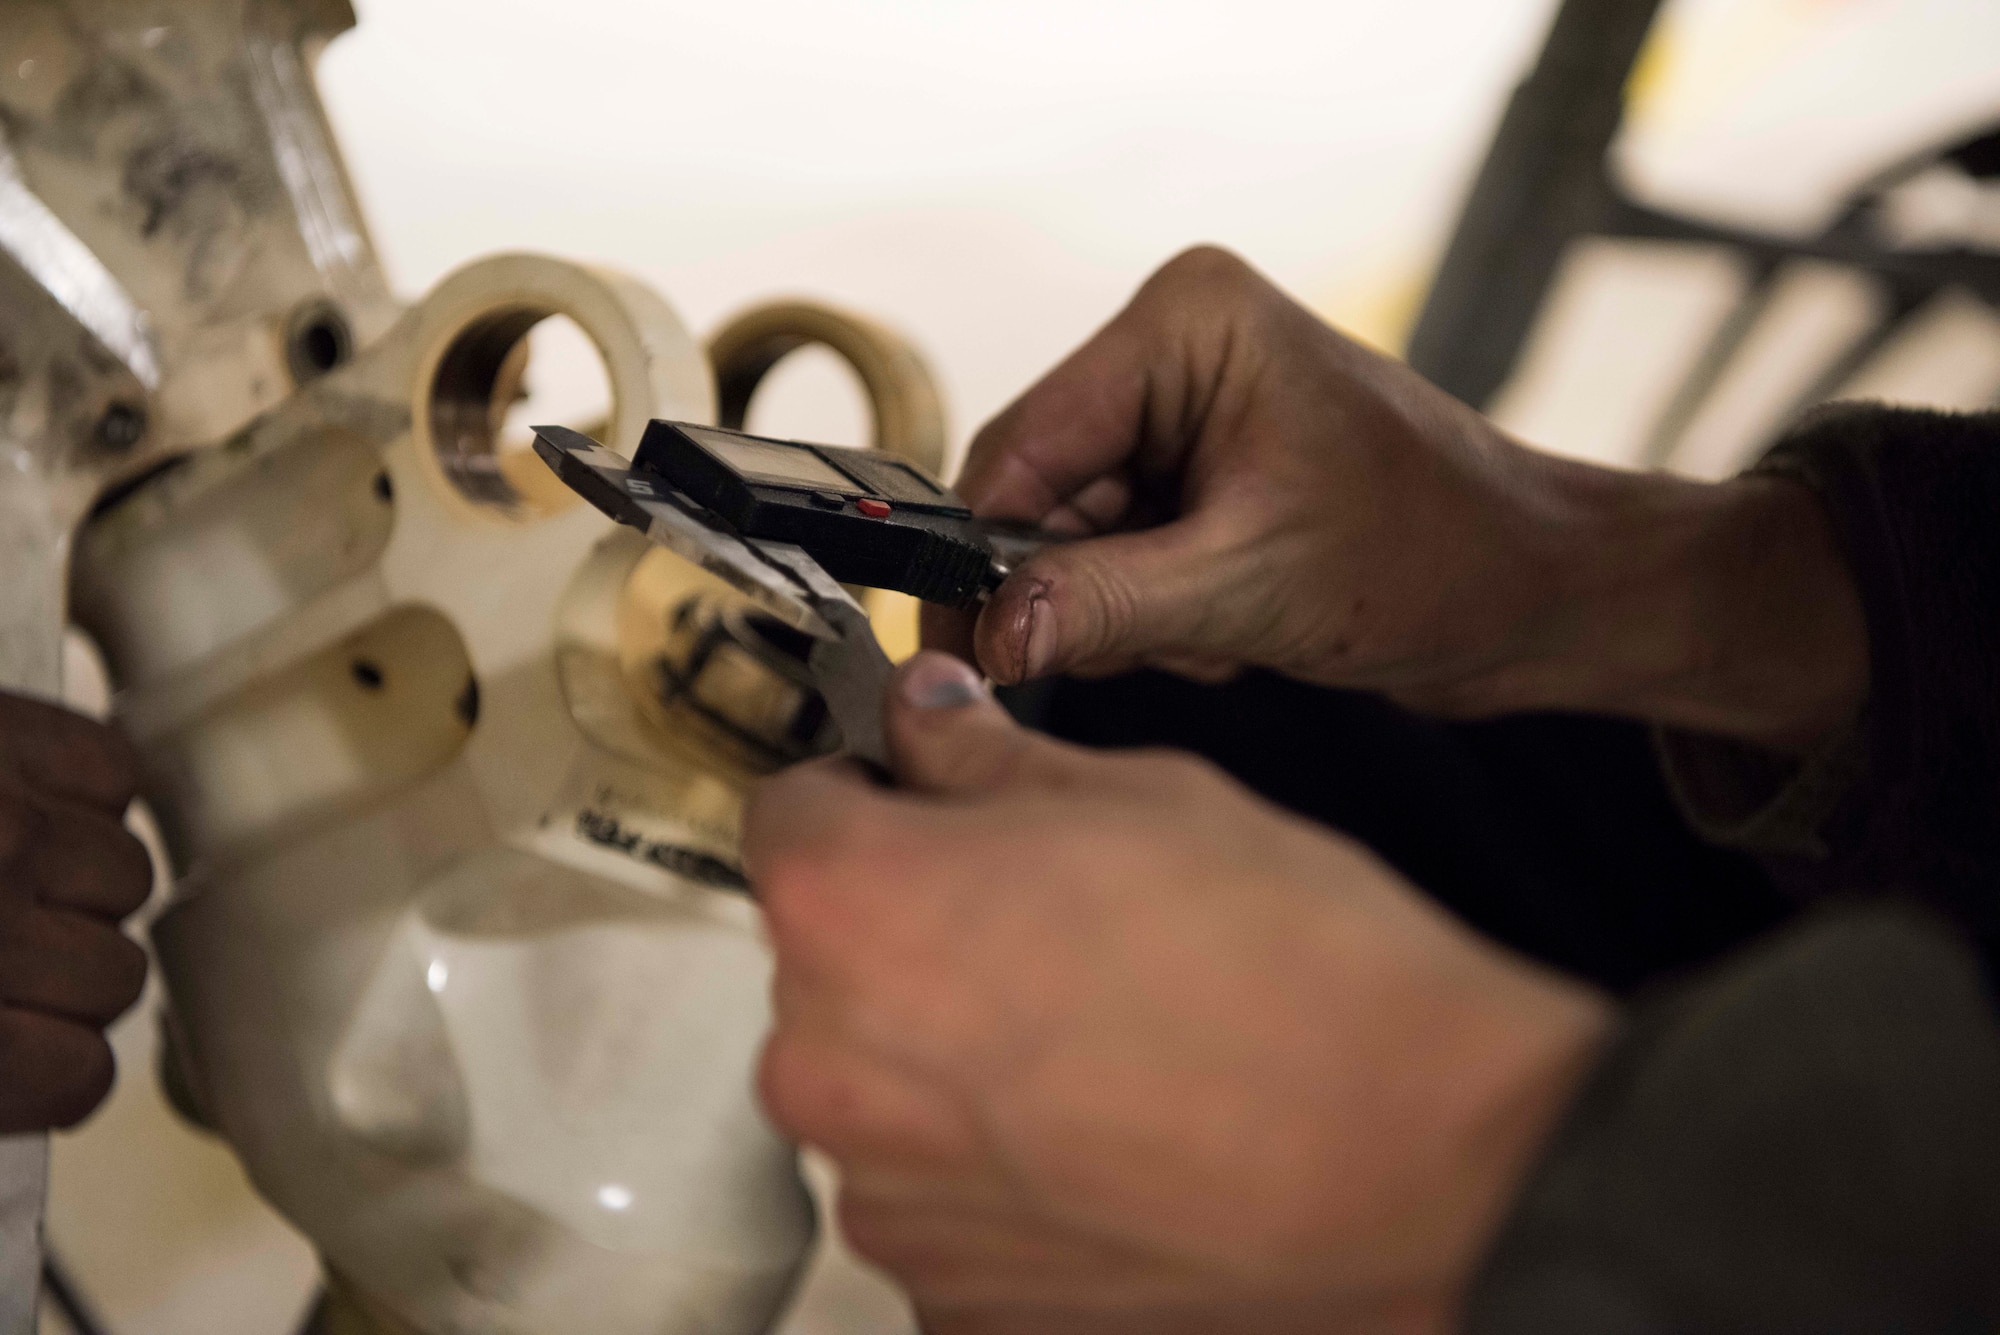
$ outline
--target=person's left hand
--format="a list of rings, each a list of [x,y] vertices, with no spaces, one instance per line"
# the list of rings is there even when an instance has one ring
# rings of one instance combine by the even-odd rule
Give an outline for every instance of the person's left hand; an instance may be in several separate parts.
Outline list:
[[[99,1105],[113,1084],[114,1059],[103,1030],[138,999],[147,971],[145,950],[121,932],[118,923],[145,903],[153,873],[147,850],[120,820],[137,789],[139,766],[130,745],[114,729],[53,704],[0,691],[0,1135],[74,1125]]]
[[[906,663],[889,695],[887,728],[899,789],[880,787],[849,761],[817,761],[765,782],[748,811],[745,854],[776,951],[776,1024],[758,1074],[764,1103],[777,1125],[840,1165],[840,1218],[854,1246],[905,1284],[930,1332],[1443,1330],[1510,1197],[1571,1095],[1609,1020],[1605,1000],[1475,937],[1354,844],[1271,808],[1196,760],[1169,754],[1096,755],[1019,730],[958,661],[933,652]]]

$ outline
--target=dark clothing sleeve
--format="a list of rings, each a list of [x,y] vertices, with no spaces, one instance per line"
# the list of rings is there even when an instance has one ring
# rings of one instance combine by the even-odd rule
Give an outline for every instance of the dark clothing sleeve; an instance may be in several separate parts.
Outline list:
[[[1474,1295],[1469,1329],[1495,1335],[1825,1335],[1992,1331],[2000,1327],[2000,1168],[1990,1150],[2000,1132],[2000,1044],[1974,956],[1942,923],[1903,911],[1879,909],[1839,915],[1795,932],[1636,1012],[1599,1067],[1505,1226]]]
[[[1819,494],[1859,590],[1870,633],[1870,699],[1854,731],[1830,739],[1800,766],[1789,767],[1746,747],[1671,732],[1660,738],[1670,782],[1699,830],[1718,840],[1766,853],[1787,885],[1806,897],[1857,891],[1921,898],[1960,924],[1989,952],[2000,936],[2000,413],[1966,415],[1838,404],[1807,419],[1764,458],[1755,471],[1794,478]]]
[[[1857,726],[1798,763],[1688,734],[1662,734],[1659,747],[1672,788],[1698,830],[1764,856],[1782,886],[1823,908],[1780,936],[1705,975],[1639,1002],[1517,1202],[1472,1294],[1468,1328],[1480,1335],[1653,1332],[1943,1332],[2000,1330],[2000,1044],[1990,986],[2000,954],[2000,418],[1844,405],[1808,418],[1757,466],[1816,490],[1860,591],[1870,634],[1871,698]]]

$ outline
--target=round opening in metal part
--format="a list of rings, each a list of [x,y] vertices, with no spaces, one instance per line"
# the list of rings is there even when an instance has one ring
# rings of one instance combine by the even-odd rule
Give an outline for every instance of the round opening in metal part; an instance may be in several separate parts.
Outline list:
[[[94,435],[97,445],[108,452],[122,454],[132,449],[144,436],[147,426],[146,412],[142,406],[123,402],[115,402],[109,406],[95,424]]]
[[[569,507],[577,499],[533,453],[531,426],[546,423],[566,425],[602,440],[614,413],[612,382],[601,351],[580,325],[561,313],[524,306],[490,311],[467,324],[447,346],[433,374],[428,402],[430,433],[438,461],[448,479],[466,498],[522,518],[551,514]]]
[[[295,383],[306,384],[350,361],[354,351],[352,330],[339,308],[325,300],[314,300],[300,306],[289,321],[286,342],[287,365]]]
[[[876,423],[868,391],[858,372],[841,354],[822,344],[807,344],[785,354],[762,376],[749,401],[744,429],[753,434],[785,439],[804,439],[837,446],[869,446],[876,437]]]

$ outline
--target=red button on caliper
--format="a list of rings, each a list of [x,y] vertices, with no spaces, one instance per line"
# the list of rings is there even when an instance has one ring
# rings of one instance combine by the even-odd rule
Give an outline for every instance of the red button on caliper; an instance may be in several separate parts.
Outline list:
[[[861,498],[856,501],[856,508],[862,515],[873,518],[885,518],[891,513],[892,506],[887,502],[873,498]]]

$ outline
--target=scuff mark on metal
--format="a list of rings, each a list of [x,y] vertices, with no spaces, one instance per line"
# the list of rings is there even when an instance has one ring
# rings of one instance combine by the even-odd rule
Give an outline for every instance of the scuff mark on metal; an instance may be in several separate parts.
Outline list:
[[[148,320],[104,264],[27,186],[11,148],[0,140],[0,245],[104,346],[116,354],[146,388],[156,388],[160,379],[159,355]]]
[[[264,119],[279,177],[291,199],[301,235],[315,268],[324,276],[332,290],[351,297],[370,288],[373,258],[365,227],[351,205],[337,151],[328,137],[295,34],[259,31],[270,22],[271,11],[254,5],[246,16],[245,54],[251,92]]]

